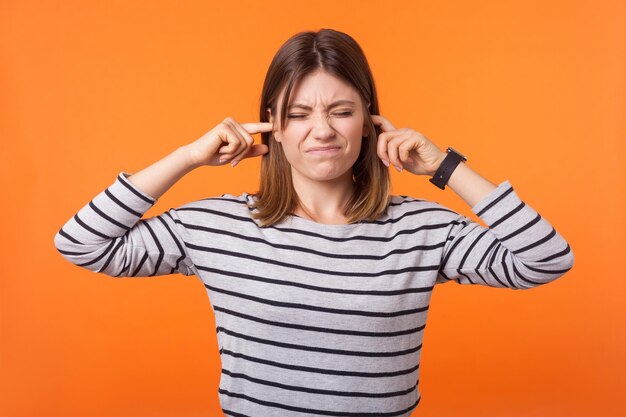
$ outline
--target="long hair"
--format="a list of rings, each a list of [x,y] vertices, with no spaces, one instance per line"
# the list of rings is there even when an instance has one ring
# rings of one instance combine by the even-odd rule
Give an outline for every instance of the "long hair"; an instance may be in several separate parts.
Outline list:
[[[269,122],[267,107],[274,116],[280,114],[280,132],[284,127],[290,94],[294,85],[303,77],[319,69],[337,77],[352,85],[360,94],[366,125],[359,155],[352,168],[355,192],[346,204],[344,215],[349,223],[372,221],[385,213],[391,198],[390,194],[391,184],[388,169],[377,156],[376,147],[379,129],[372,121],[368,114],[379,114],[378,100],[372,73],[362,49],[354,39],[345,33],[330,29],[300,32],[287,40],[276,53],[268,69],[263,86],[260,107],[260,122]],[[276,141],[272,132],[261,132],[262,143],[268,145],[269,151],[261,157],[260,188],[254,195],[257,201],[248,207],[257,210],[251,214],[263,228],[280,222],[297,208],[300,202],[292,182],[291,168],[280,143]],[[284,88],[281,109],[277,109],[278,96]]]

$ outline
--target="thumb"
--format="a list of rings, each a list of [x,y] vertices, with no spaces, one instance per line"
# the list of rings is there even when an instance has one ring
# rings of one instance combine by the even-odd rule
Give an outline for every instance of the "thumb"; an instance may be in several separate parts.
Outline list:
[[[243,157],[244,158],[256,157],[257,156],[263,155],[269,152],[269,149],[267,145],[263,144],[253,144],[249,150]]]

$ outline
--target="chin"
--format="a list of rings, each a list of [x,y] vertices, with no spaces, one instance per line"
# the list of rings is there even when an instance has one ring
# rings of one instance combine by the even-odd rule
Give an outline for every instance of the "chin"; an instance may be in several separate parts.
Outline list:
[[[346,173],[347,172],[336,173],[338,172],[331,172],[324,174],[320,174],[318,173],[317,175],[313,174],[309,177],[312,179],[319,181],[330,181],[339,179],[343,177]]]

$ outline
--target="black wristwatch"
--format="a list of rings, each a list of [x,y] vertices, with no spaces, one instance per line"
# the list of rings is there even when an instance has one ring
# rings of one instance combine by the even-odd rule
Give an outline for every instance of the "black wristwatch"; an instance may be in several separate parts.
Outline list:
[[[446,150],[447,154],[432,178],[431,177],[429,181],[439,188],[443,190],[453,172],[456,168],[460,162],[466,162],[468,158],[449,146]]]

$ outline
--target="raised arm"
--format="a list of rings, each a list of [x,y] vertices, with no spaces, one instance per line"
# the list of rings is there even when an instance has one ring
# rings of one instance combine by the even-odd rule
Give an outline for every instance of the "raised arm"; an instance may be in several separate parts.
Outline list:
[[[478,284],[516,289],[527,289],[550,282],[563,275],[573,267],[574,257],[571,247],[546,219],[542,218],[534,209],[521,200],[509,182],[505,181],[497,186],[484,178],[463,162],[456,166],[446,184],[459,195],[488,226],[488,229],[457,213],[451,214],[447,238],[444,245],[437,282],[456,281],[463,284]],[[416,175],[434,175],[447,155],[422,134],[408,128],[396,129],[390,121],[379,115],[372,115],[372,120],[384,132],[378,136],[378,155],[387,166],[391,162],[400,172],[404,169]]]
[[[180,148],[158,162],[132,176],[125,172],[121,172],[113,183],[78,211],[57,233],[54,239],[56,248],[65,259],[77,265],[93,271],[112,276],[151,276],[178,273],[189,275],[193,274],[191,268],[192,264],[184,244],[184,229],[175,222],[178,218],[176,210],[172,209],[153,218],[141,219],[144,213],[156,203],[158,197],[168,189],[180,178],[191,169],[184,149]],[[136,175],[139,185],[132,181]]]
[[[465,216],[459,215],[454,221],[444,247],[438,282],[454,280],[462,284],[476,284],[517,289],[529,289],[555,280],[563,275],[573,267],[574,259],[573,251],[567,242],[546,219],[519,198],[509,181],[504,181],[495,189],[473,207],[472,211],[482,219],[489,227],[485,228]]]
[[[156,203],[157,199],[182,177],[193,169],[203,165],[220,165],[230,161],[261,155],[267,151],[266,145],[254,145],[250,134],[270,130],[272,125],[268,123],[249,123],[241,125],[229,117],[196,141],[179,148],[162,159],[133,175],[122,171],[113,183],[80,209],[55,235],[54,242],[57,249],[64,258],[78,266],[112,276],[151,276],[178,273],[189,275],[193,274],[193,265],[185,244],[187,231],[181,223],[176,210],[171,209],[157,216],[141,220],[144,213]]]
[[[496,187],[464,163],[460,163],[453,172],[448,182],[449,187],[455,191],[490,228],[485,228],[461,215],[451,230],[445,246],[439,282],[451,280],[466,284],[476,284],[517,289],[529,289],[555,280],[563,275],[573,267],[574,257],[570,246],[548,221],[540,216],[534,209],[520,199],[509,181],[505,181]]]

